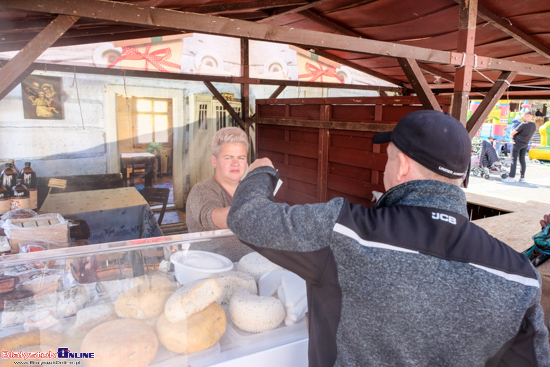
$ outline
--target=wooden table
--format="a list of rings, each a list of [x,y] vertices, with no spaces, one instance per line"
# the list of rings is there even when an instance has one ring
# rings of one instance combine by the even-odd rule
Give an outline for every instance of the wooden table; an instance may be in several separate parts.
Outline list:
[[[138,191],[133,187],[111,189],[50,194],[45,200],[40,211],[44,213],[60,213],[64,218],[84,220],[89,225],[91,235],[88,241],[92,244],[121,241],[142,238],[157,237],[163,235],[148,204]]]
[[[120,155],[121,171],[125,185],[126,185],[128,177],[128,169],[133,170],[133,166],[137,159],[141,160],[145,160],[147,168],[145,179],[145,187],[152,187],[152,184],[155,173],[154,167],[155,167],[156,156],[152,153],[144,152],[138,153],[132,152],[130,153],[121,153]]]

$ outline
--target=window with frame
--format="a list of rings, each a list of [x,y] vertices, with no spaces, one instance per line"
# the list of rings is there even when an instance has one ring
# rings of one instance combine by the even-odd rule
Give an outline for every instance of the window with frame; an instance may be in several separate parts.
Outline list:
[[[199,130],[207,130],[208,128],[208,104],[204,104],[203,103],[199,104],[198,127]]]
[[[167,147],[172,147],[172,130],[173,124],[172,103],[172,99],[151,98],[133,97],[133,104],[134,128],[134,148],[144,148],[153,141]]]
[[[224,107],[222,106],[215,106],[216,108],[216,130],[219,130],[227,126],[226,123],[226,112]]]

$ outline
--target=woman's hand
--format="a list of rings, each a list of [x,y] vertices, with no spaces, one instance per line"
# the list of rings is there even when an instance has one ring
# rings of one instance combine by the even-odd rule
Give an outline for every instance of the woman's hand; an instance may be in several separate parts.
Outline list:
[[[544,229],[550,222],[550,214],[546,214],[540,222],[542,228]]]
[[[270,159],[268,158],[258,158],[249,166],[248,171],[249,172],[256,168],[263,166],[265,166],[274,167]]]

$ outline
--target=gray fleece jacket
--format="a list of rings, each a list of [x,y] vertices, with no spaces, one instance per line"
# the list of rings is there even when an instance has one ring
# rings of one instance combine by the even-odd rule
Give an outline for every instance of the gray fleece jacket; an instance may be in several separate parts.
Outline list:
[[[526,258],[467,220],[465,195],[458,187],[435,181],[413,181],[393,188],[382,196],[375,208],[366,208],[337,197],[328,203],[294,206],[274,202],[272,193],[279,175],[271,167],[261,167],[250,172],[240,185],[234,196],[228,219],[229,228],[241,239],[269,259],[298,274],[307,282],[309,312],[309,366],[412,366],[451,366],[464,367],[487,366],[550,366],[550,349],[540,301],[541,283],[537,272]]]

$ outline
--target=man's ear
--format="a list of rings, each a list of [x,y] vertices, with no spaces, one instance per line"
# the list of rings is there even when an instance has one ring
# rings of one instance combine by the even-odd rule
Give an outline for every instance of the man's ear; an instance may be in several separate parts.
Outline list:
[[[407,178],[410,172],[411,168],[410,162],[410,158],[405,155],[404,153],[400,152],[398,152],[399,164],[399,169],[397,173],[397,179],[399,183],[403,183],[407,181]]]
[[[217,160],[215,156],[215,155],[212,154],[211,157],[211,163],[214,168],[218,167],[217,166]]]

